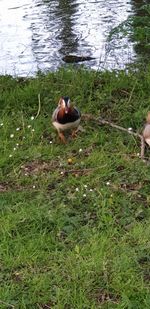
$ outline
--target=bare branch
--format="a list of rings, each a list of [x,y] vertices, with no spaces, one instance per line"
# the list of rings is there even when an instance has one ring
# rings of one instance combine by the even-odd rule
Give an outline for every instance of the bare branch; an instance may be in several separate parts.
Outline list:
[[[36,118],[39,116],[41,108],[41,103],[40,96],[40,92],[38,95],[38,101],[39,105],[38,103],[38,109],[37,113],[35,117]]]
[[[15,309],[15,306],[6,302],[5,302],[1,300],[0,299],[0,303],[12,308]]]
[[[128,129],[121,126],[115,124],[111,122],[100,118],[101,117],[97,118],[90,114],[83,114],[82,117],[85,120],[93,120],[97,122],[97,123],[101,125],[101,124],[108,125],[119,130],[126,132],[129,134],[134,136],[140,138],[141,144],[141,156],[139,156],[143,159],[144,158],[145,148],[145,141],[143,135],[140,134],[136,132],[131,131]]]

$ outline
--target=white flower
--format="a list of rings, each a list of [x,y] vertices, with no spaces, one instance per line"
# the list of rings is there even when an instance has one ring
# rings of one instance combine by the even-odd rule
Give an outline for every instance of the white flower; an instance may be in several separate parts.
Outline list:
[[[34,130],[36,129],[32,129],[32,132],[36,131]]]
[[[84,185],[84,188],[87,188],[87,185]]]
[[[35,185],[33,185],[33,189],[35,189]]]
[[[31,116],[31,120],[34,120],[34,116]]]
[[[19,126],[17,129],[16,127],[16,131],[19,131],[20,130]]]
[[[93,189],[91,189],[88,191],[93,192]]]
[[[132,131],[132,127],[130,127],[129,126],[128,131]]]
[[[3,123],[0,123],[1,128],[3,125]]]
[[[28,174],[26,173],[23,175],[28,176]]]
[[[23,136],[23,140],[24,139],[27,137]]]
[[[27,128],[31,128],[31,125],[28,125]]]
[[[13,138],[14,136],[14,134],[10,134],[10,138]]]
[[[64,173],[62,170],[60,174],[63,175]]]
[[[12,156],[12,154],[10,154],[9,157],[10,159]]]
[[[83,151],[80,147],[79,152],[80,153]]]
[[[107,181],[106,184],[108,187],[110,185],[110,181]]]
[[[74,189],[77,191],[75,192],[79,192],[79,188]]]
[[[13,150],[16,151],[16,147],[14,147]]]
[[[141,156],[140,155],[140,153],[137,153],[137,157]]]
[[[83,194],[83,197],[86,197],[86,194]]]
[[[16,147],[20,146],[18,145],[20,144],[16,143]]]
[[[48,142],[51,144],[52,144],[52,141]]]

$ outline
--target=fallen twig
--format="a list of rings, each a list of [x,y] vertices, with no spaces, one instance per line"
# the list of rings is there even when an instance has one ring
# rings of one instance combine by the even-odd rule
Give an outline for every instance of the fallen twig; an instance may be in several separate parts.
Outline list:
[[[131,135],[138,137],[141,139],[142,135],[139,134],[139,133],[131,131],[128,129],[121,126],[115,124],[109,121],[104,120],[104,119],[99,118],[97,119],[100,124],[106,124],[117,129],[124,131]]]
[[[22,120],[22,126],[24,132],[25,130],[25,125],[24,120],[23,111],[21,116]]]
[[[1,300],[0,299],[0,303],[10,307],[14,309],[16,307],[13,305],[8,303]]]
[[[40,92],[38,95],[38,101],[39,105],[38,103],[38,109],[37,113],[35,117],[36,118],[39,116],[41,108],[41,103],[40,96]]]
[[[101,117],[97,118],[90,114],[83,114],[82,117],[83,119],[88,120],[93,120],[99,123],[100,124],[104,124],[105,126],[105,124],[122,131],[127,132],[127,133],[136,137],[140,138],[141,144],[141,153],[140,157],[143,159],[144,158],[145,146],[145,141],[143,135],[140,134],[136,132],[134,132],[128,129],[121,126],[115,124],[111,122],[100,118]]]
[[[40,305],[38,302],[37,304],[38,308],[41,309],[45,308],[46,309],[46,308],[51,309],[52,308],[51,305],[46,304]]]
[[[110,126],[123,131],[128,133],[129,134],[134,136],[140,138],[141,142],[141,153],[140,157],[143,159],[144,158],[145,144],[144,138],[143,135],[140,134],[136,132],[130,131],[127,129],[121,126],[115,124],[111,122],[99,118],[98,120],[100,124],[106,124]]]
[[[98,168],[98,167],[97,167],[93,168],[90,168],[76,169],[65,170],[61,172],[62,175],[66,175],[70,173],[72,174],[76,174],[85,173],[85,174],[89,172],[93,172],[91,171],[99,169]],[[99,167],[100,168],[103,168],[107,166],[106,164],[104,165]]]
[[[134,91],[137,83],[137,79],[133,87],[129,97],[128,103],[129,105],[129,101],[130,102]]]

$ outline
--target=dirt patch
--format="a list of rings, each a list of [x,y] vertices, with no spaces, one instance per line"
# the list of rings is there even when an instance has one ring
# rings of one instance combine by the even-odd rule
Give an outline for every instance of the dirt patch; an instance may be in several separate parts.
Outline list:
[[[110,302],[118,304],[120,299],[119,296],[112,293],[104,289],[100,289],[95,295],[95,298],[97,302],[102,304],[106,302]]]
[[[130,191],[128,192],[133,191],[137,191],[141,189],[143,185],[141,182],[136,182],[138,183],[122,183],[120,184],[120,188],[126,191]]]
[[[9,191],[10,193],[10,191],[15,192],[13,191],[17,192],[19,191],[33,189],[33,187],[19,185],[11,182],[10,183],[6,182],[8,183],[0,183],[0,193],[4,193]]]
[[[129,97],[130,93],[130,90],[125,88],[120,88],[112,90],[112,94],[111,92],[112,96],[113,96],[117,98],[124,98]]]
[[[63,176],[67,176],[70,174],[74,175],[75,176],[83,175],[87,175],[95,170],[95,168],[90,168],[76,169],[68,168],[70,164],[66,165],[66,168],[61,166],[59,160],[52,160],[48,162],[36,160],[27,163],[21,166],[22,173],[26,176],[29,175],[35,175],[41,173],[45,174],[49,172],[54,172],[57,168],[63,178]]]
[[[41,304],[37,303],[38,308],[41,309],[52,309],[55,304],[54,302],[47,302],[49,303]]]
[[[55,169],[60,167],[60,164],[58,160],[52,160],[48,162],[43,161],[39,160],[35,160],[27,163],[21,166],[21,169],[24,174],[29,175],[37,174],[42,173],[48,173],[50,171],[54,171]]]
[[[4,192],[8,191],[9,187],[10,187],[8,183],[7,182],[3,182],[1,183],[0,184],[0,192]]]

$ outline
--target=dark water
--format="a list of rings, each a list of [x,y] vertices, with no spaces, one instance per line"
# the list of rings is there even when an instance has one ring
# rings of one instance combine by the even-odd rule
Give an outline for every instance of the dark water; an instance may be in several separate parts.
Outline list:
[[[125,65],[134,61],[136,55],[133,44],[128,38],[116,39],[109,43],[107,42],[107,38],[110,31],[121,22],[127,19],[127,17],[135,14],[138,7],[144,1],[120,0],[112,0],[108,1],[104,0],[39,0],[0,0],[0,45],[1,49],[0,60],[0,74],[10,74],[24,76],[29,75],[33,75],[39,70],[43,71],[56,69],[64,63],[62,59],[64,55],[69,54],[82,55],[96,57],[91,61],[87,61],[85,65],[95,69],[102,68],[106,68],[110,69],[117,68],[124,68]]]

